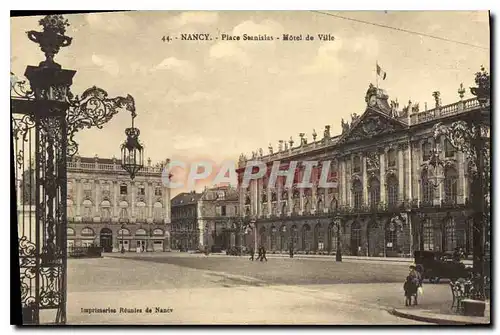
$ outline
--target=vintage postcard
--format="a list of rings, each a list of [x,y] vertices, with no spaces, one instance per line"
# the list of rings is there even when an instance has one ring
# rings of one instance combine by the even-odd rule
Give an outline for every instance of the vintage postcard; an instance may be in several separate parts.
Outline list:
[[[490,106],[490,15],[489,11],[324,11],[133,11],[11,17],[11,122],[13,185],[15,200],[12,253],[19,255],[12,283],[12,313],[19,325],[453,325],[490,325]]]

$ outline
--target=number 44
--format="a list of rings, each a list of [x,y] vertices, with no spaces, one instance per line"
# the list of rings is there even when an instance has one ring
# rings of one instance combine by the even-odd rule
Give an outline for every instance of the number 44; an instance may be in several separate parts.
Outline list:
[[[171,40],[170,36],[163,36],[161,40],[164,42],[170,42]]]

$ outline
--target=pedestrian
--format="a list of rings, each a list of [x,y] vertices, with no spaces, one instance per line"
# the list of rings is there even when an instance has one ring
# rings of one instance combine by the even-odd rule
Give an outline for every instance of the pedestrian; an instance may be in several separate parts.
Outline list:
[[[415,304],[417,304],[417,286],[410,275],[408,275],[404,284],[403,289],[404,287],[405,302],[405,306],[411,306],[411,298],[415,296]]]
[[[261,245],[258,249],[258,256],[256,260],[258,261],[261,260],[262,256],[262,249]]]
[[[264,246],[260,247],[262,248],[261,255],[261,262],[262,260],[263,262],[264,258],[267,263],[266,252],[265,248]]]
[[[418,296],[419,288],[421,292],[422,290],[422,277],[418,271],[417,270],[415,265],[411,265],[410,267],[410,271],[409,276],[408,276],[411,281],[412,285],[410,287],[410,291],[414,297],[414,305],[418,305]],[[413,288],[415,289],[415,293],[413,293]],[[411,298],[410,300],[410,305],[411,303]]]
[[[294,251],[293,249],[293,245],[291,244],[290,243],[289,250],[290,258],[293,258]]]
[[[249,250],[250,257],[249,260],[254,261],[254,259],[255,251],[253,247],[252,246]]]

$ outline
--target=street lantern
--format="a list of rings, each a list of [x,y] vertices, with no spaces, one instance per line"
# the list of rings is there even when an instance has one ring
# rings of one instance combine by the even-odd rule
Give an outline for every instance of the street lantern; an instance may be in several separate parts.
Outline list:
[[[138,138],[140,134],[139,129],[134,127],[134,120],[136,116],[135,108],[131,110],[132,120],[131,127],[126,129],[125,133],[127,137],[125,141],[121,147],[121,164],[123,169],[128,172],[132,180],[134,179],[137,172],[143,168],[144,164],[143,146],[140,143]]]

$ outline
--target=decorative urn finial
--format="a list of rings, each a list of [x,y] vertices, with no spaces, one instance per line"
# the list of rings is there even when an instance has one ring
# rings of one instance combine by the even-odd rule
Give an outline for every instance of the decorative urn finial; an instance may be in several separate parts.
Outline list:
[[[61,68],[61,66],[54,62],[54,57],[59,51],[61,47],[66,47],[70,45],[72,41],[72,38],[65,35],[66,29],[69,25],[68,19],[64,19],[62,15],[48,15],[39,21],[39,23],[43,28],[43,32],[33,31],[26,32],[29,39],[34,42],[40,45],[41,50],[43,51],[46,57],[46,60],[40,63],[40,67],[46,67]]]

